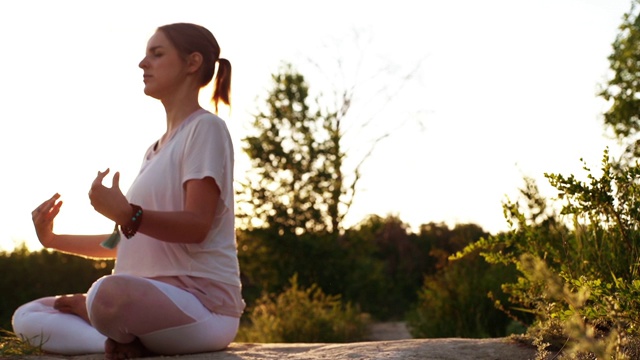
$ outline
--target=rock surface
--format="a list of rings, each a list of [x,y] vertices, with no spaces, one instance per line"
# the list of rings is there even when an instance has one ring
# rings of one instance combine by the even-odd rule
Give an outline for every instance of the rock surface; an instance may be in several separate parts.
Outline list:
[[[536,353],[534,348],[521,345],[506,338],[482,339],[443,338],[445,339],[415,339],[378,341],[338,344],[269,344],[247,343],[232,343],[228,349],[219,352],[188,355],[177,357],[181,360],[254,360],[287,359],[292,360],[349,359],[366,360],[370,359],[427,360],[520,360],[535,359]],[[83,356],[30,356],[24,358],[32,360],[58,360],[62,359],[85,360],[96,360],[103,359],[103,353]],[[146,360],[161,359],[166,360],[168,357],[154,357]]]

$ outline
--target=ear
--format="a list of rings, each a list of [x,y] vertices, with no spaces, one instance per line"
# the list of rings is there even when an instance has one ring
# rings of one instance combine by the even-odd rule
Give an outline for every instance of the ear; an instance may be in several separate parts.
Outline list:
[[[202,55],[198,52],[193,52],[195,53],[190,54],[187,59],[187,69],[189,74],[196,73],[200,69],[202,65],[203,59]]]

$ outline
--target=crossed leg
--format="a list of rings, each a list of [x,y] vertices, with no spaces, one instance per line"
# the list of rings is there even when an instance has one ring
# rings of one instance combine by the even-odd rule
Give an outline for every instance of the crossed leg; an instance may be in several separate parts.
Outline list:
[[[36,346],[42,344],[42,349],[48,352],[65,355],[74,355],[105,352],[107,359],[116,360],[157,354],[172,355],[222,350],[233,340],[240,324],[238,318],[210,313],[192,294],[167,284],[152,280],[124,275],[111,275],[97,280],[86,295],[80,294],[42,298],[26,304],[17,309],[13,317],[14,332]]]
[[[105,345],[106,359],[121,359],[155,354],[164,355],[171,355],[220,350],[228,345],[235,336],[239,322],[237,318],[213,314],[202,305],[195,296],[179,288],[154,280],[126,275],[109,275],[98,280],[89,291],[87,297],[87,310],[93,326],[109,338]]]
[[[111,275],[99,279],[88,292],[87,307],[88,314],[94,327],[109,338],[105,344],[105,351],[107,359],[120,359],[152,355],[153,351],[147,348],[141,340],[140,336],[159,330],[185,325],[196,322],[195,318],[187,314],[170,298],[153,281],[148,279],[124,275]],[[179,292],[183,292],[189,297],[193,296],[179,289],[175,289]],[[159,286],[169,286],[164,283]]]
[[[14,313],[12,320],[13,329],[15,334],[34,346],[40,346],[45,352],[68,355],[76,355],[103,352],[106,338],[95,329],[84,319],[76,314],[82,312],[84,295],[79,294],[60,297],[48,297],[35,300],[20,306]],[[57,306],[61,306],[64,310],[58,309]],[[69,305],[72,303],[77,305]]]

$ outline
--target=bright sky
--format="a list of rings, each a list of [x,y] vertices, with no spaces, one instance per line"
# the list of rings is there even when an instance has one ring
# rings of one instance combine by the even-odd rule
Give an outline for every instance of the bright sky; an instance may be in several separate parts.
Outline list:
[[[92,210],[86,194],[97,171],[109,167],[120,172],[124,192],[136,175],[144,150],[163,133],[165,124],[162,104],[143,95],[142,71],[136,66],[144,53],[147,39],[159,25],[175,22],[195,22],[211,29],[234,68],[233,112],[225,115],[235,141],[237,162],[236,178],[241,180],[248,165],[239,140],[246,135],[256,109],[281,61],[294,63],[317,91],[327,93],[345,86],[356,86],[352,111],[345,120],[350,131],[345,135],[350,165],[361,159],[375,137],[390,131],[392,135],[379,144],[366,163],[347,225],[360,221],[368,214],[395,214],[414,227],[430,222],[475,223],[492,232],[508,229],[500,206],[507,196],[514,197],[525,175],[537,178],[545,192],[544,172],[582,175],[580,157],[597,170],[605,146],[616,144],[604,137],[601,115],[607,105],[595,95],[608,72],[608,57],[623,14],[630,9],[631,0],[575,0],[343,1],[150,1],[7,1],[0,3],[0,87],[3,128],[0,146],[2,205],[0,209],[0,249],[8,249],[25,240],[32,250],[38,247],[29,212],[57,191],[65,201],[55,231],[67,233],[108,233],[113,224]],[[419,65],[419,71],[404,83],[399,77]],[[341,77],[330,77],[341,62]],[[359,129],[367,121],[372,123],[367,129]],[[386,93],[397,94],[387,102]],[[309,63],[311,58],[323,72]]]

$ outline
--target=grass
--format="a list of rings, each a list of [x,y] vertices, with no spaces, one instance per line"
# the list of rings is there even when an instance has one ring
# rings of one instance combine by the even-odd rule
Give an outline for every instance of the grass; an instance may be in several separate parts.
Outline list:
[[[13,333],[5,330],[0,330],[0,358],[18,357],[30,355],[42,355],[43,353],[41,348],[41,344],[37,346],[32,345],[28,342],[24,341]]]

